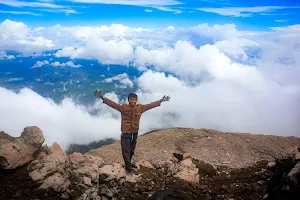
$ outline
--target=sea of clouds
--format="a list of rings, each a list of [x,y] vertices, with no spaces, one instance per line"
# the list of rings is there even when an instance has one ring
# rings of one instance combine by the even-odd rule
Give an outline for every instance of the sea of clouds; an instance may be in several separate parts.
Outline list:
[[[129,80],[126,74],[110,78],[132,87],[132,81],[138,84],[139,103],[147,103],[160,99],[164,95],[169,95],[171,100],[154,109],[147,112],[142,117],[140,127],[140,133],[155,129],[173,127],[210,128],[222,131],[245,132],[290,136],[300,136],[300,25],[279,28],[274,27],[267,31],[239,31],[234,24],[215,25],[201,24],[195,27],[185,28],[168,27],[164,29],[149,29],[140,27],[134,28],[118,24],[107,26],[89,27],[77,26],[69,27],[57,25],[50,27],[31,28],[21,22],[6,20],[0,24],[0,58],[16,59],[5,52],[9,50],[19,52],[21,56],[43,55],[43,52],[55,50],[54,57],[66,57],[72,59],[91,59],[103,64],[117,64],[126,67],[135,67],[144,73],[135,80]],[[99,100],[92,106],[81,105],[75,104],[72,99],[64,99],[60,104],[56,104],[53,100],[44,98],[28,88],[24,88],[16,93],[0,86],[0,96],[1,100],[0,109],[0,129],[14,136],[19,136],[24,127],[34,125],[39,127],[43,130],[47,145],[57,141],[65,148],[71,143],[77,143],[81,144],[110,137],[119,139],[121,118],[119,113],[105,105]],[[105,96],[120,103],[126,100],[120,99],[113,91]],[[39,67],[50,62],[45,57],[41,57]],[[71,61],[64,66],[77,66]],[[91,115],[89,111],[97,111],[95,115]],[[174,76],[166,75],[171,72]],[[103,79],[99,74],[99,80]]]

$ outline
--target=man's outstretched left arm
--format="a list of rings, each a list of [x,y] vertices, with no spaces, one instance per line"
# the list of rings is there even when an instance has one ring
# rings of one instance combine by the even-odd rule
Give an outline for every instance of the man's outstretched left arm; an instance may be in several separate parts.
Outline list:
[[[153,102],[149,104],[142,105],[143,107],[142,113],[143,112],[144,112],[153,108],[160,106],[162,102],[169,101],[170,99],[170,97],[168,96],[164,96],[163,98],[157,101]]]

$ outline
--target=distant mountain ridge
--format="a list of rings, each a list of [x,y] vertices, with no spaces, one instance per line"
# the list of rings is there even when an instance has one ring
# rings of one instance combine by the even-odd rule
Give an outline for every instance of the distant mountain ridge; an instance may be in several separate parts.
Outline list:
[[[115,139],[111,138],[107,138],[107,139],[96,141],[91,142],[87,144],[74,144],[74,143],[69,145],[66,151],[66,152],[68,155],[73,153],[76,152],[85,153],[89,151],[90,150],[102,147],[102,146],[111,144],[116,141]]]

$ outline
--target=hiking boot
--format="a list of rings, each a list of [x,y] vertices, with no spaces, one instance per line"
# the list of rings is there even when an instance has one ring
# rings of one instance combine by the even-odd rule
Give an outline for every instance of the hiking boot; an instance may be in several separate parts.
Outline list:
[[[133,176],[134,175],[138,175],[138,172],[135,170],[129,170],[131,171],[126,171],[126,174],[129,175]]]
[[[138,175],[138,173],[137,169],[133,169],[132,172],[134,175]]]

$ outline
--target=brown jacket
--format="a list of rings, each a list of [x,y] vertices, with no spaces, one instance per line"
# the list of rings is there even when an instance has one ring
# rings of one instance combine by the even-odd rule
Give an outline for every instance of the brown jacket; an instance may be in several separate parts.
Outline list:
[[[119,104],[109,99],[104,97],[102,102],[113,108],[121,112],[122,121],[121,122],[121,129],[122,133],[137,133],[139,130],[140,116],[141,118],[142,113],[152,108],[160,106],[161,103],[160,100],[153,102],[149,104],[141,105],[143,104],[138,104],[134,107],[133,108],[126,104]]]

